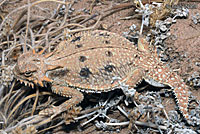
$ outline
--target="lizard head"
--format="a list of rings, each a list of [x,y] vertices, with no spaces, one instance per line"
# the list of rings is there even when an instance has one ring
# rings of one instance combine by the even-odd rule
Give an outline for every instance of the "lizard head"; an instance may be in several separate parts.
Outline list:
[[[43,87],[43,81],[48,81],[46,82],[52,81],[45,76],[44,59],[44,58],[41,54],[37,53],[34,52],[36,51],[30,51],[25,53],[21,55],[20,55],[15,66],[13,70],[14,75],[20,82],[25,84],[26,85],[31,86],[38,85],[38,84]]]

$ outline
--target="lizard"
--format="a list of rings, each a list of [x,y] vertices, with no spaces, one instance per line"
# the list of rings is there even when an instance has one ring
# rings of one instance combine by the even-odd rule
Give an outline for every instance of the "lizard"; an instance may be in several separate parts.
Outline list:
[[[44,83],[46,82],[51,84],[51,89],[53,93],[70,98],[58,106],[53,106],[55,107],[45,109],[39,112],[39,115],[50,115],[55,116],[64,111],[66,111],[80,103],[84,99],[83,92],[90,93],[98,93],[107,92],[116,89],[121,85],[118,83],[123,83],[129,86],[130,89],[133,88],[143,80],[148,82],[153,80],[155,82],[170,86],[176,98],[178,107],[186,122],[189,118],[188,112],[189,88],[177,73],[173,72],[170,68],[160,61],[158,55],[144,38],[138,38],[138,46],[136,46],[126,38],[115,33],[102,30],[94,30],[92,31],[85,31],[74,34],[73,36],[60,42],[52,52],[44,53],[44,50],[37,52],[33,49],[22,54],[18,59],[13,71],[15,78],[19,80],[26,85],[34,87],[34,85],[44,87]],[[113,79],[118,76],[121,79]]]

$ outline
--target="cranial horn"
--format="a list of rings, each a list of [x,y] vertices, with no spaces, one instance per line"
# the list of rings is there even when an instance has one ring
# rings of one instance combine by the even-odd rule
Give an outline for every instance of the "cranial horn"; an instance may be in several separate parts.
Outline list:
[[[49,56],[53,55],[54,52],[55,51],[51,52],[43,56],[46,58],[51,57]]]
[[[37,84],[39,82],[36,80],[34,80],[34,83]]]
[[[50,82],[54,81],[50,79],[46,76],[45,75],[42,79],[45,81]]]
[[[35,54],[35,52],[36,54],[35,49],[31,49],[33,50],[33,54]]]
[[[44,87],[43,83],[41,82],[43,81],[38,81],[38,84],[42,87]]]
[[[44,48],[37,54],[42,55],[43,53],[46,49]]]

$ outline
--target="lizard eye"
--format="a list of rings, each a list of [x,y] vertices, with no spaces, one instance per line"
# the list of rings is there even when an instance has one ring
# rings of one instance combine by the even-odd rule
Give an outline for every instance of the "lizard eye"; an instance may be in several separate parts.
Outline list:
[[[30,71],[26,72],[24,74],[26,77],[30,77],[32,74],[32,72]]]

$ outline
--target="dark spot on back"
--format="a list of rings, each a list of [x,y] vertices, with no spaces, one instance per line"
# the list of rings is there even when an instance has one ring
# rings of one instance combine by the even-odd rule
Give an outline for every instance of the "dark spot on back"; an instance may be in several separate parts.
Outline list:
[[[107,37],[111,36],[109,34],[105,32],[106,33],[100,33],[99,36]]]
[[[81,44],[78,44],[74,47],[79,48],[80,48],[84,45]]]
[[[133,62],[129,62],[131,63],[128,63],[128,67],[129,66],[133,65]]]
[[[106,52],[106,56],[110,57],[114,55],[113,54],[111,51],[106,51],[105,54]]]
[[[81,37],[82,36],[77,36],[79,37],[75,37],[75,38],[71,40],[71,43],[73,43],[77,41],[80,41]]]
[[[51,77],[59,77],[66,76],[69,72],[71,70],[67,69],[59,69],[61,70],[56,70],[49,74]]]
[[[103,42],[106,44],[110,44],[110,41],[106,40]]]
[[[84,56],[80,56],[79,59],[80,62],[84,62],[87,58]]]
[[[107,65],[104,67],[105,71],[110,72],[112,72],[114,69],[115,68],[114,65]]]
[[[84,67],[86,68],[81,68],[81,69],[80,73],[79,73],[81,77],[83,77],[88,78],[91,73],[92,75],[92,72],[88,69],[90,68]]]
[[[105,52],[106,56],[110,57],[114,55],[113,54],[111,51],[107,51]]]
[[[139,56],[136,54],[133,55],[134,58],[138,58]]]

